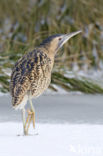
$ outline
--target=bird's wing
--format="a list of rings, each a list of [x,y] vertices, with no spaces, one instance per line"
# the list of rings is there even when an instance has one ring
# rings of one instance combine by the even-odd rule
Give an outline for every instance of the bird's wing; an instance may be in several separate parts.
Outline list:
[[[14,106],[17,105],[19,105],[23,99],[26,93],[29,91],[31,83],[30,81],[31,77],[31,73],[34,72],[36,73],[34,74],[41,74],[37,72],[33,69],[37,69],[39,67],[40,63],[41,65],[44,64],[46,59],[47,55],[44,55],[43,52],[37,50],[33,50],[35,51],[30,52],[22,57],[15,65],[12,72],[11,77],[10,90],[12,97],[12,102]],[[44,60],[43,58],[44,56]]]

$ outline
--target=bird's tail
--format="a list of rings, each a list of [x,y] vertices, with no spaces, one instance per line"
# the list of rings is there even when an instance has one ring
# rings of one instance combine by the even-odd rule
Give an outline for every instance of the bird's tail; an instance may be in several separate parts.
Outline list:
[[[28,99],[28,95],[27,94],[23,97],[12,97],[12,102],[13,108],[17,110],[18,109],[23,109],[26,104]]]

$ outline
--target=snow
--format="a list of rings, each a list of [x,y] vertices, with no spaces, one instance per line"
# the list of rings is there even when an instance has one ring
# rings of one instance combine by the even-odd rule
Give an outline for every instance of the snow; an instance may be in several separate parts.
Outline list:
[[[23,132],[21,118],[21,112],[13,110],[10,104],[10,95],[0,96],[0,156],[29,156],[27,155],[34,156],[103,156],[103,97],[99,95],[91,96],[93,95],[85,95],[53,96],[43,96],[33,101],[35,106],[36,114],[36,127],[35,132],[31,124],[29,136],[23,136]]]
[[[67,155],[74,156],[79,156],[84,155],[88,156],[93,155],[102,156],[103,154],[103,126],[101,125],[95,125],[81,124],[83,125],[75,124],[36,124],[36,129],[38,130],[38,134],[37,135],[33,135],[33,131],[31,135],[27,136],[23,136],[22,133],[22,125],[23,124],[19,123],[5,122],[7,123],[1,123],[0,126],[0,155],[3,156],[28,156],[28,155],[32,156],[36,155],[37,156],[44,156],[42,155],[49,156],[69,156]],[[20,136],[16,135],[20,133]],[[32,126],[31,129],[32,130]]]

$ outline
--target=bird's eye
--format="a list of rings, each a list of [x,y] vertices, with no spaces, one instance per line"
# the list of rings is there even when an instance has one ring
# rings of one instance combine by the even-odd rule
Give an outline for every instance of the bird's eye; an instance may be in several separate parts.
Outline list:
[[[62,38],[59,38],[60,41]]]

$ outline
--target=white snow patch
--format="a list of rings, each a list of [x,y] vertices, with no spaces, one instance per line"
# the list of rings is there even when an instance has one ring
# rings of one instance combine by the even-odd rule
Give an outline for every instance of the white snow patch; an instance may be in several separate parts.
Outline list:
[[[22,134],[22,125],[23,124],[19,123],[5,122],[7,123],[0,123],[0,156],[26,156],[30,155],[31,156],[44,156],[42,155],[49,156],[103,156],[103,125],[96,125],[80,124],[82,125],[76,124],[46,124],[36,124],[36,128],[38,131],[38,135],[34,135],[24,136]],[[32,126],[29,133],[33,133],[32,130]],[[20,134],[20,136],[17,135]]]

